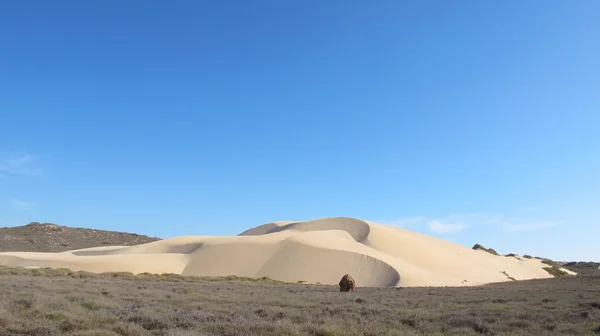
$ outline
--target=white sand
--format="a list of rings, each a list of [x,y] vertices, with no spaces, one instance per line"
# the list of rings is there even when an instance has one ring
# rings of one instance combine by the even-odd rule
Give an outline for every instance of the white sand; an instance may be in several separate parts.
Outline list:
[[[94,272],[171,273],[202,276],[223,276],[232,275],[252,277],[264,277],[291,282],[304,281],[311,283],[336,284],[346,272],[355,278],[358,286],[469,286],[495,282],[511,281],[508,276],[518,280],[553,277],[542,268],[547,266],[537,259],[498,256],[423,234],[403,229],[350,218],[326,218],[302,222],[274,222],[250,229],[237,236],[189,236],[173,238],[130,247],[100,247],[57,253],[12,252],[0,253],[0,264],[11,266],[64,268]]]

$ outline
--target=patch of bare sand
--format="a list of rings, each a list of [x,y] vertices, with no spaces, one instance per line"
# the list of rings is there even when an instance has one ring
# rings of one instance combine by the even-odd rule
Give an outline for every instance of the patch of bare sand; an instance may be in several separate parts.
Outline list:
[[[266,276],[273,279],[292,282],[305,281],[310,283],[337,284],[342,275],[349,273],[356,279],[359,286],[466,286],[497,282],[552,277],[543,268],[549,266],[536,259],[497,256],[444,240],[412,231],[351,218],[337,217],[298,222],[274,222],[252,228],[236,236],[183,236],[130,247],[98,247],[58,253],[40,253],[12,252],[0,253],[0,263],[9,266],[66,268],[94,272],[171,273],[202,276],[223,276],[232,275],[254,277]]]

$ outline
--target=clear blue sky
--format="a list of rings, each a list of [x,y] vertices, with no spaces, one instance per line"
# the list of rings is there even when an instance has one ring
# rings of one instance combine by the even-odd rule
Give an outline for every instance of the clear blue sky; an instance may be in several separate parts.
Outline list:
[[[141,233],[166,238],[181,235],[233,235],[269,221],[349,216],[405,227],[470,246],[478,242],[503,252],[528,253],[563,260],[600,260],[600,34],[600,1],[354,1],[110,1],[5,1],[0,3],[0,226],[22,225],[32,221]]]

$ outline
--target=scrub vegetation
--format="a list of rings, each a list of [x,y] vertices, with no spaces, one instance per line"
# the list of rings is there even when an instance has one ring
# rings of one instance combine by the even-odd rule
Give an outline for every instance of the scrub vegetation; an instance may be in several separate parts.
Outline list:
[[[357,284],[356,292],[340,292],[337,286],[283,283],[266,278],[255,279],[234,277],[199,278],[168,274],[164,275],[119,273],[96,274],[59,269],[27,269],[0,267],[0,335],[71,335],[75,336],[142,335],[186,336],[199,335],[487,335],[600,335],[600,277],[594,274],[492,284],[478,287],[404,288],[364,288]]]

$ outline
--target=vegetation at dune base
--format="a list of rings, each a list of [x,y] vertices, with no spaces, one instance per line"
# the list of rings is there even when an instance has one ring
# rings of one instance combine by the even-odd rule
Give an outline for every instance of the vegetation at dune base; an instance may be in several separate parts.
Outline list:
[[[64,268],[35,268],[13,267],[7,267],[0,264],[0,276],[5,275],[15,275],[41,277],[67,277],[81,279],[121,279],[126,280],[149,281],[187,282],[259,282],[285,284],[286,282],[274,280],[268,277],[253,278],[236,276],[236,275],[210,277],[184,276],[179,274],[169,273],[156,274],[154,273],[144,273],[134,274],[130,272],[112,272],[96,273],[84,271],[74,271]]]
[[[358,286],[356,292],[339,292],[337,286],[277,282],[267,278],[256,279],[233,277],[184,277],[173,274],[149,274],[113,273],[97,274],[59,269],[37,269],[0,267],[0,335],[66,335],[70,336],[141,335],[185,336],[198,335],[494,335],[594,335],[600,333],[600,276],[590,275],[507,282],[472,287],[372,288]]]
[[[595,275],[600,274],[600,262],[578,261],[580,262],[567,262],[563,264],[563,267],[575,272],[579,275]]]
[[[550,267],[544,267],[543,269],[545,270],[552,275],[556,277],[566,276],[570,275],[569,274],[558,267],[556,266],[552,266]]]
[[[556,262],[546,258],[536,258],[541,260],[541,262],[549,266],[542,268],[547,271],[551,275],[555,277],[560,277],[569,275],[570,274],[563,270],[563,266]],[[479,244],[475,244],[472,248],[474,250],[481,250],[489,253],[493,255],[500,256],[494,249],[484,247],[484,246]],[[517,254],[513,253],[509,253],[503,256],[507,257],[511,257],[520,258]],[[529,255],[524,255],[523,258],[530,259],[535,258]],[[513,280],[514,278],[507,276],[509,279]],[[575,264],[574,262],[570,264]]]
[[[548,267],[544,267],[543,269],[547,271],[550,274],[556,277],[568,276],[570,274],[563,270],[561,265],[549,259],[542,259],[542,263],[549,265]]]

